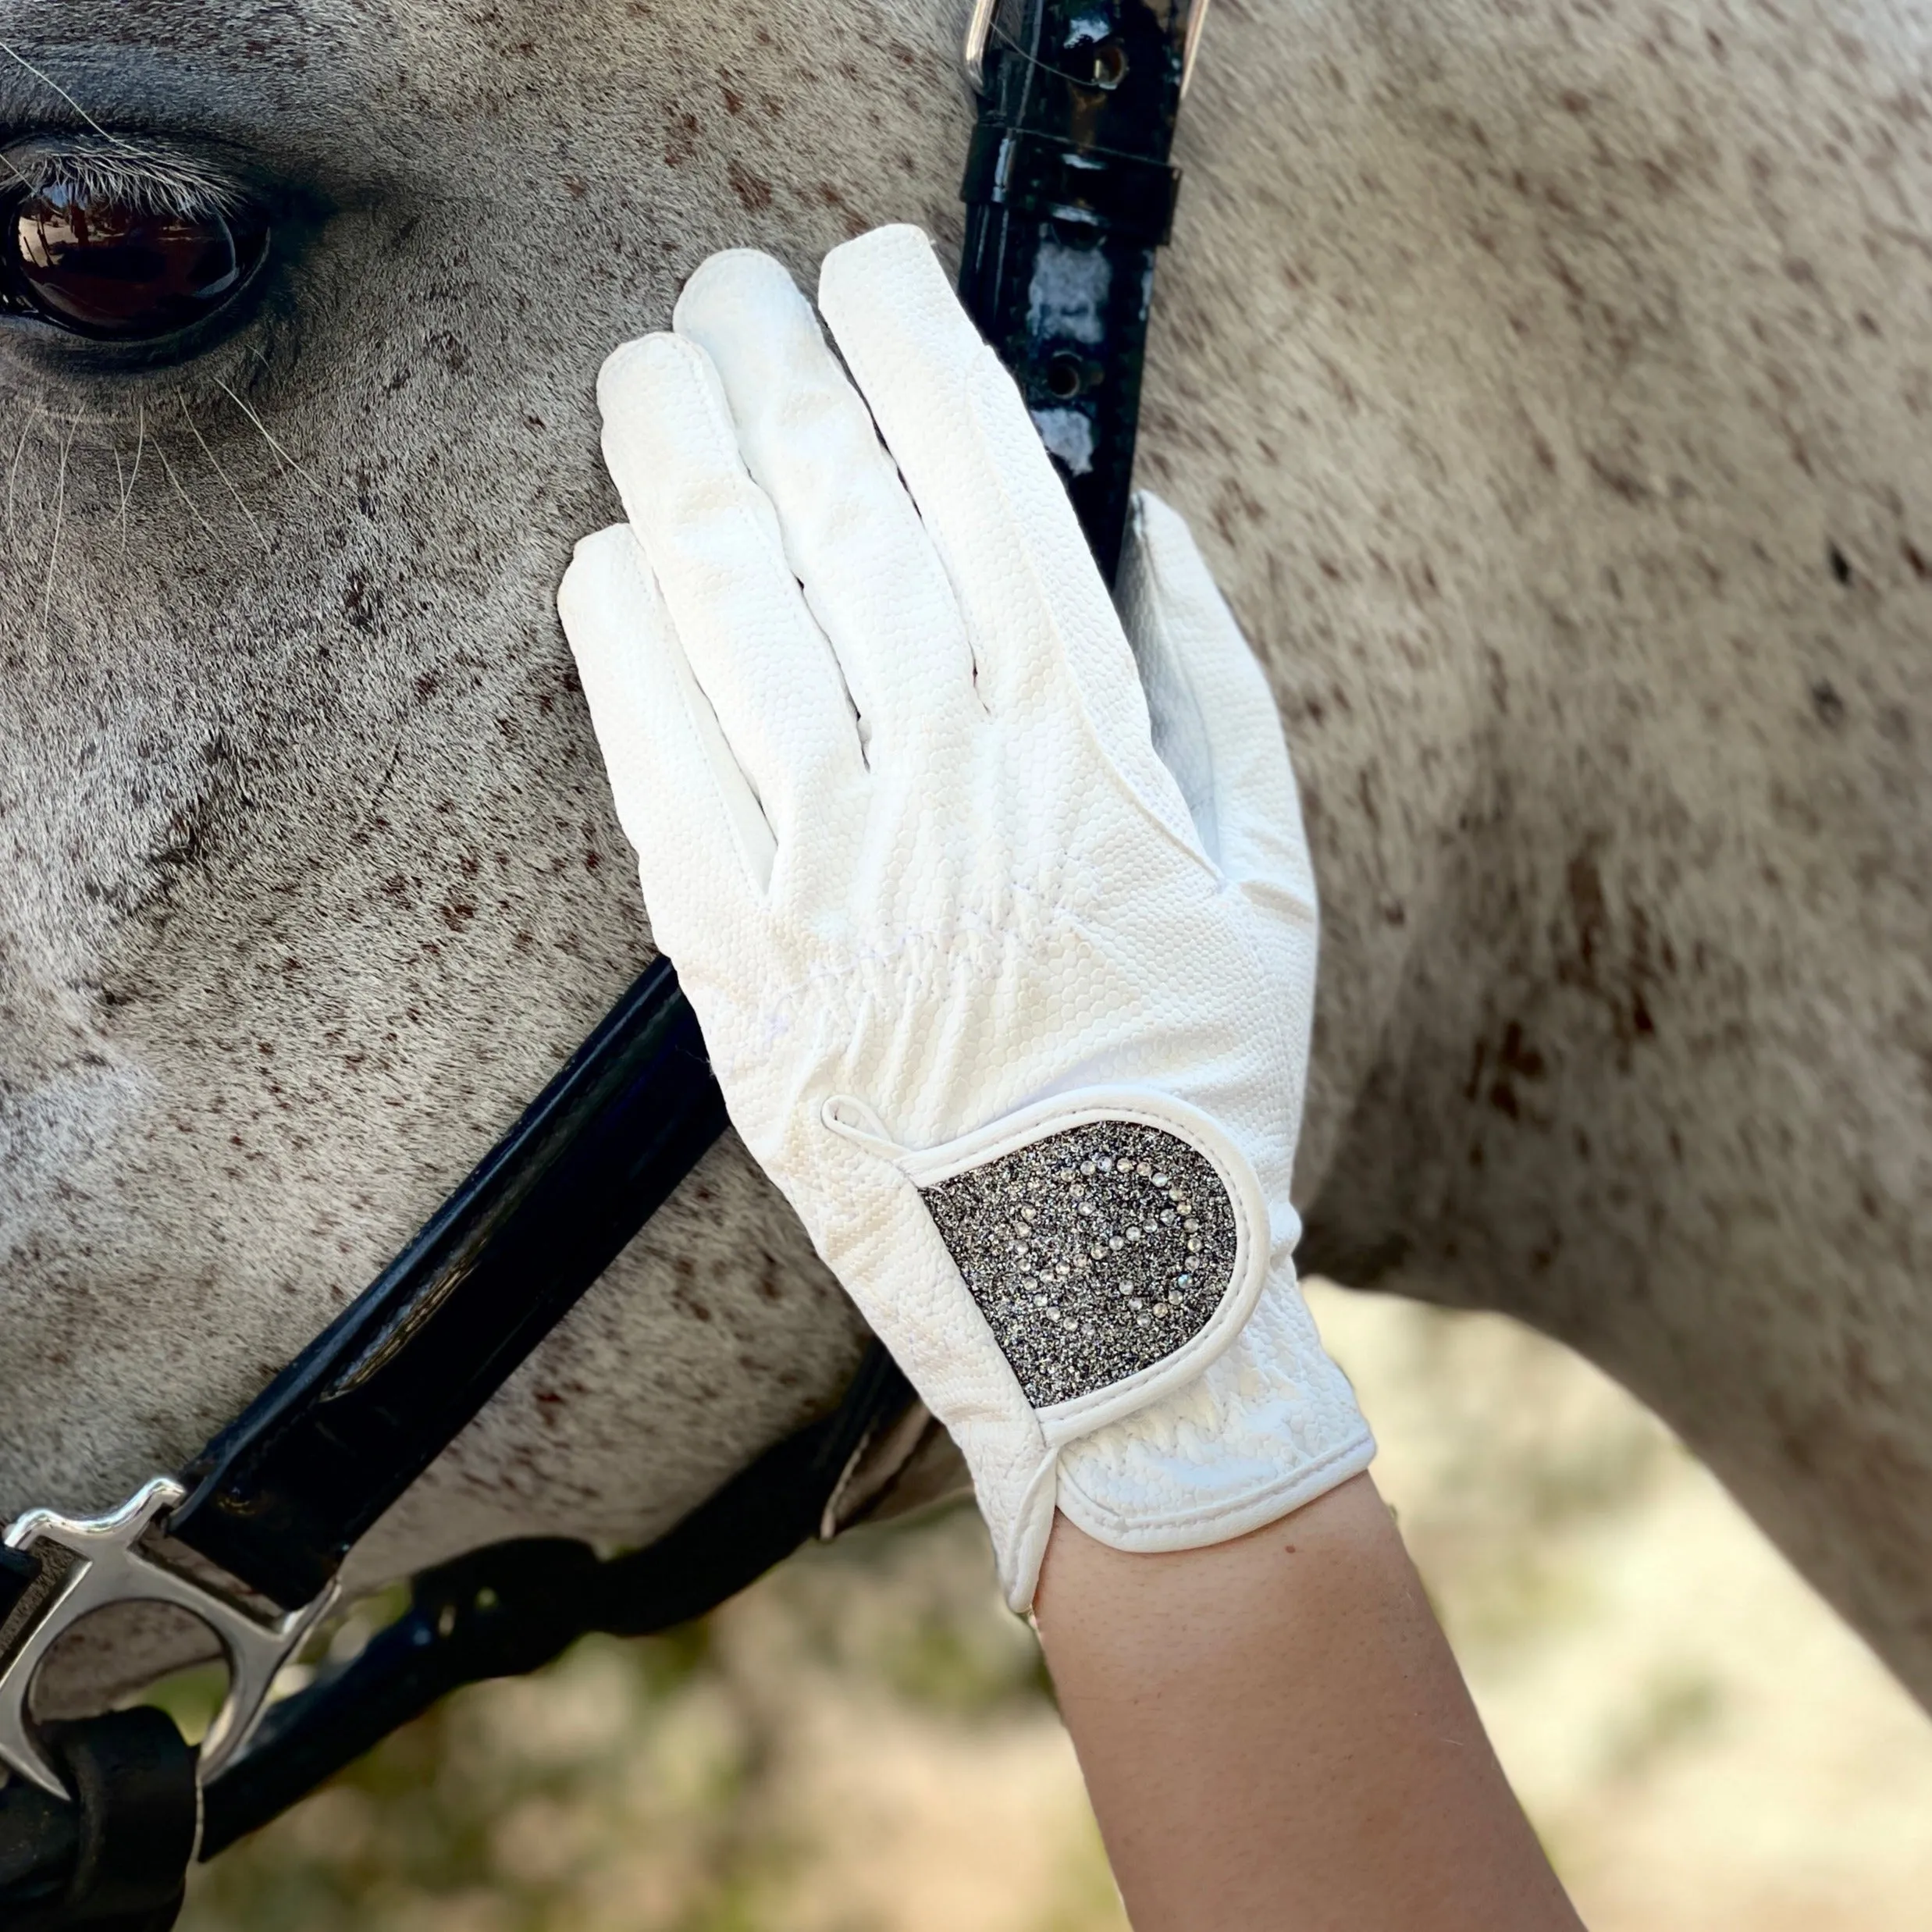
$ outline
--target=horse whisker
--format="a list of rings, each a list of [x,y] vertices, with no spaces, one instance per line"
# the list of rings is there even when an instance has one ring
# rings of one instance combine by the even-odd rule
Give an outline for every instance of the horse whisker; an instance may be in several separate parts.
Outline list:
[[[157,443],[156,455],[176,493],[205,533],[226,556],[229,553],[212,526],[194,504],[183,486],[162,447]]]
[[[254,532],[265,554],[272,554],[272,548],[260,524],[195,425],[183,400],[180,404],[183,419],[197,442]]]
[[[58,95],[95,134],[112,145],[124,147],[129,145],[122,138],[109,133],[83,109],[67,90],[5,41],[0,40],[0,52],[15,61],[21,67]]]
[[[37,403],[23,427],[9,471],[5,496],[5,520],[8,535],[13,535],[15,530],[15,490],[16,477],[27,442],[41,413],[41,406]]]
[[[222,379],[217,378],[217,385],[249,419],[279,459],[305,482],[325,503],[328,500],[327,493],[311,473],[284,448],[268,429],[255,411]]]
[[[127,548],[129,513],[133,491],[137,481],[144,447],[144,404],[137,404],[137,440],[131,471],[121,492],[120,510],[121,557],[125,559]],[[117,478],[119,473],[119,455],[116,448]]]
[[[41,614],[43,656],[50,639],[52,603],[64,523],[65,485],[75,429],[71,424],[62,446],[57,476],[56,498],[52,535],[50,544]]]

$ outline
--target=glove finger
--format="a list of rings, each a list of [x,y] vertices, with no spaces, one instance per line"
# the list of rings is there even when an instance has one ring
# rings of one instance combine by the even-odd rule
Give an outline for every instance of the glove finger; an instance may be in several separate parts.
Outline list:
[[[1071,681],[1098,738],[1127,784],[1176,837],[1187,838],[1186,814],[1169,776],[1153,753],[1145,703],[1118,620],[1073,510],[1012,379],[972,326],[921,232],[902,226],[881,229],[831,251],[820,270],[820,307],[909,487],[965,614],[982,696],[992,710],[1041,700]]]
[[[1182,518],[1151,492],[1135,496],[1121,575],[1120,607],[1150,708],[1154,747],[1175,777],[1204,849],[1218,867],[1273,917],[1312,933],[1317,906],[1315,883],[1290,756],[1271,689]]]
[[[677,306],[674,329],[706,351],[722,382],[747,470],[775,507],[785,553],[813,616],[836,654],[857,707],[868,757],[873,761],[975,710],[971,650],[944,570],[863,404],[828,348],[811,309],[785,269],[769,255],[742,249],[713,256],[690,280]]]
[[[775,847],[772,832],[692,670],[629,526],[618,525],[580,541],[557,594],[558,610],[578,667],[621,825],[639,856],[640,879],[657,944],[676,955],[679,934],[701,917],[713,926],[735,899],[748,911],[768,883]]]
[[[745,471],[717,375],[697,345],[661,333],[627,344],[607,359],[598,380],[606,460],[696,678],[781,849],[804,834],[834,828],[863,770],[855,714],[834,653],[811,617],[785,557],[773,506]]]

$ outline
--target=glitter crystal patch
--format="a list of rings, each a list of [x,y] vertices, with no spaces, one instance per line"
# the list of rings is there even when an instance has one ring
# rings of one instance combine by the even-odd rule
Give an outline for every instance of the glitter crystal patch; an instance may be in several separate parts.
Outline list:
[[[1055,1133],[921,1192],[966,1285],[1034,1407],[1043,1408],[1115,1383],[1169,1356],[1208,1324],[1230,1282],[1237,1248],[1234,1209],[1226,1187],[1208,1160],[1186,1141],[1159,1129],[1119,1121],[1103,1121]]]

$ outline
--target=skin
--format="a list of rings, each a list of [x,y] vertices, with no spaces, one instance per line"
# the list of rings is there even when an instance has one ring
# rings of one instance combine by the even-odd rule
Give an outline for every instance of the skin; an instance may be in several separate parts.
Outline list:
[[[1220,2],[1180,137],[1187,190],[1161,282],[1141,473],[1188,516],[1276,685],[1304,788],[1325,910],[1323,985],[1299,1179],[1309,1268],[1453,1304],[1505,1308],[1584,1350],[1670,1420],[1921,1697],[1932,1697],[1932,925],[1926,625],[1932,613],[1932,459],[1927,455],[1927,30],[1909,18],[1811,5],[1542,13],[1496,0],[1398,9]],[[181,366],[117,369],[18,322],[0,326],[7,490],[0,584],[0,1507],[103,1507],[189,1452],[375,1272],[649,957],[649,935],[550,599],[575,539],[617,514],[596,457],[593,372],[613,343],[666,321],[680,279],[720,246],[766,247],[806,278],[827,246],[887,219],[953,240],[969,105],[953,76],[954,10],[905,0],[719,9],[316,0],[237,10],[171,0],[3,0],[0,37],[105,126],[185,142],[300,202],[269,299],[242,333]],[[861,1345],[856,1322],[783,1206],[728,1143],[357,1557],[365,1582],[511,1533],[647,1536],[837,1392]],[[1,55],[0,122],[21,135],[74,130],[76,108]],[[73,1663],[69,1683],[128,1677],[165,1647],[123,1635]]]
[[[1401,1926],[1406,1932],[1576,1932],[1581,1925],[1515,1802],[1386,1509],[1363,1475],[1279,1523],[1227,1544],[1166,1556],[1123,1555],[1057,1520],[1035,1605],[1036,1620],[1123,1896],[1137,1932]]]

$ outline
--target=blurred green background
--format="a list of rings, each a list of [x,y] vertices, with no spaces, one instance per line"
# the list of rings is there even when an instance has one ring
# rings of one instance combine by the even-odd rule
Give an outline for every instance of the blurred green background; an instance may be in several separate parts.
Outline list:
[[[649,1642],[589,1639],[535,1678],[477,1687],[450,1700],[279,1822],[197,1874],[183,1925],[191,1932],[1117,1932],[1126,1926],[1030,1631],[1000,1605],[977,1517],[959,1507],[807,1551],[697,1627]],[[1596,1932],[1920,1932],[1932,1922],[1932,1725],[1658,1424],[1595,1371],[1500,1317],[1454,1315],[1312,1284],[1309,1295],[1330,1346],[1355,1381],[1383,1447],[1376,1468],[1526,1809]]]

